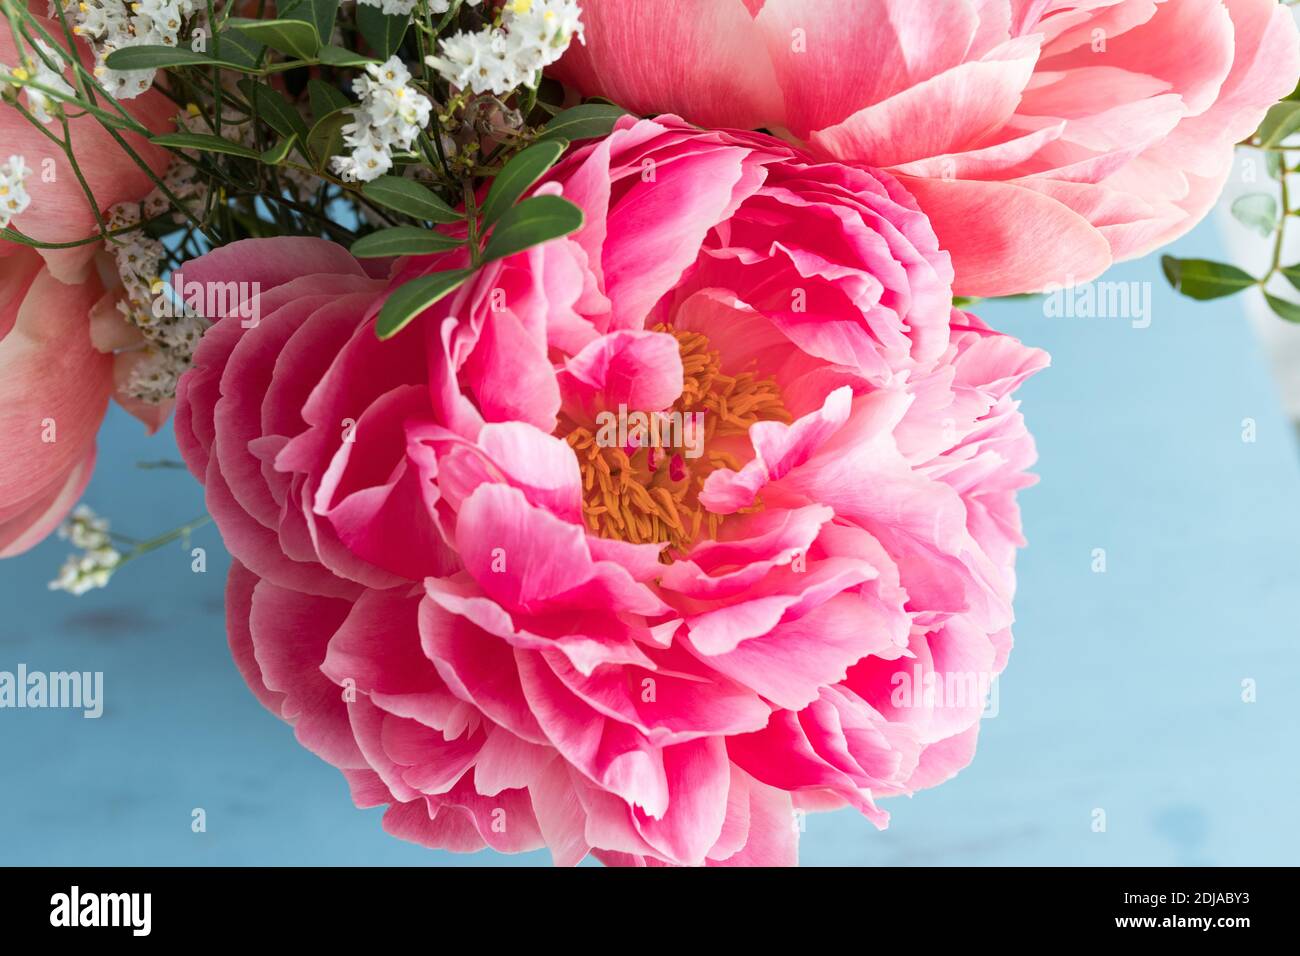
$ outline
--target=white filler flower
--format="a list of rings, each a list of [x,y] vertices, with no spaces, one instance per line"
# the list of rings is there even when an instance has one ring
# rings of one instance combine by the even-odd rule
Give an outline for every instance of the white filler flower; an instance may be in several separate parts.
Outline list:
[[[341,177],[355,181],[371,181],[391,169],[393,152],[411,150],[419,133],[428,123],[432,109],[431,101],[410,84],[410,73],[395,55],[383,64],[367,64],[365,74],[354,80],[353,89],[361,102],[347,110],[354,120],[343,127],[344,142],[351,150],[350,155],[332,157],[332,167]]]
[[[487,27],[476,33],[459,33],[440,41],[440,55],[426,56],[426,62],[451,84],[478,94],[489,93],[503,95],[521,85],[533,86],[540,70],[562,57],[575,35],[583,42],[583,27],[577,0],[510,0],[503,9],[501,27]]]
[[[32,172],[21,155],[11,155],[8,160],[0,164],[0,228],[7,228],[13,217],[23,212],[30,205],[30,198],[25,186],[25,180]]]

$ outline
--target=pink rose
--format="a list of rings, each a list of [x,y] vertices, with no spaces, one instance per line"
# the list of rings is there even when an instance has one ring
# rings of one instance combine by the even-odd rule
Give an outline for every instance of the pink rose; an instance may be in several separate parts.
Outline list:
[[[1300,67],[1296,28],[1289,11],[1274,0],[727,0],[668,0],[648,5],[615,0],[584,0],[585,44],[573,44],[555,74],[589,95],[601,95],[639,113],[673,112],[702,125],[780,130],[822,155],[891,169],[915,196],[953,260],[957,294],[983,296],[1040,290],[1050,282],[1087,281],[1113,262],[1142,255],[1186,233],[1213,205],[1230,171],[1234,144],[1252,133],[1271,104],[1293,90]]]
[[[933,785],[955,774],[973,755],[982,695],[922,692],[939,679],[988,681],[1009,653],[1014,554],[1021,542],[1015,497],[1035,450],[1010,393],[1047,358],[951,307],[951,265],[915,202],[890,174],[820,162],[765,134],[697,130],[668,117],[634,122],[565,159],[536,191],[572,199],[587,213],[580,232],[491,264],[389,341],[377,340],[373,321],[385,292],[414,277],[465,264],[464,251],[399,261],[390,282],[373,279],[339,247],[311,239],[246,240],[185,266],[187,283],[260,282],[259,322],[222,317],[205,337],[178,394],[177,439],[236,560],[226,593],[230,644],[239,667],[260,701],[295,726],[298,740],[344,772],[359,806],[387,805],[386,830],[433,848],[520,851],[548,845],[557,863],[574,864],[591,851],[610,864],[784,864],[796,861],[797,812],[851,804],[883,827],[880,798]]]

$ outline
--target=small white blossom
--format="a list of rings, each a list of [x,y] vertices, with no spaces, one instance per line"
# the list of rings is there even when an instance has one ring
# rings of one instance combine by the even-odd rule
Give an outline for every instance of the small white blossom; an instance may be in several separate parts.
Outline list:
[[[585,43],[578,0],[509,0],[503,8],[501,27],[488,26],[476,33],[460,32],[440,41],[440,55],[428,55],[425,61],[453,86],[479,94],[488,93],[503,95],[522,85],[532,85],[543,68],[561,58],[575,36]]]
[[[60,569],[58,577],[48,584],[49,590],[63,590],[75,595],[106,586],[112,574],[122,560],[122,556],[111,544],[108,521],[98,516],[86,505],[79,505],[58,531],[59,538],[67,540],[82,551],[70,555]]]
[[[350,149],[350,155],[333,157],[331,162],[336,174],[354,181],[371,181],[391,169],[393,151],[410,151],[420,131],[428,124],[432,109],[431,101],[410,84],[410,73],[396,56],[381,64],[367,64],[366,73],[354,80],[353,89],[361,103],[347,110],[353,121],[343,127],[344,142]]]
[[[207,16],[201,3],[194,0],[134,0],[128,3],[119,0],[51,0],[52,11],[56,3],[62,2],[73,33],[86,39],[94,52],[96,61],[94,72],[98,80],[118,99],[130,99],[151,88],[155,70],[117,71],[106,66],[107,57],[117,49],[139,45],[159,45],[175,47],[180,43],[182,30],[187,23],[201,23]]]
[[[0,164],[0,228],[7,227],[13,218],[23,212],[30,204],[30,197],[26,189],[25,180],[32,172],[21,155],[13,155],[5,162]]]
[[[60,69],[63,61],[62,53],[36,38],[33,43],[45,57],[33,54],[25,55],[21,66],[11,69],[0,65],[0,77],[7,81],[30,82],[67,96],[75,94],[73,88],[66,82]],[[51,123],[60,108],[60,100],[33,86],[23,86],[27,103],[34,118],[42,124]]]

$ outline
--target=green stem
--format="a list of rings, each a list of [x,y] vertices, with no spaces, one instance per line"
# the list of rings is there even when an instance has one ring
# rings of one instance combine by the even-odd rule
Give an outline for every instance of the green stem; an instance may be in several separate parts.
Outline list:
[[[175,541],[185,539],[196,529],[212,521],[211,515],[205,514],[181,526],[151,539],[139,543],[133,549],[122,556],[118,566],[164,546]]]
[[[1266,286],[1270,279],[1280,270],[1286,229],[1287,217],[1289,210],[1289,196],[1285,169],[1280,179],[1281,195],[1281,213],[1277,230],[1270,267],[1267,273],[1260,279],[1258,284],[1262,287]]]

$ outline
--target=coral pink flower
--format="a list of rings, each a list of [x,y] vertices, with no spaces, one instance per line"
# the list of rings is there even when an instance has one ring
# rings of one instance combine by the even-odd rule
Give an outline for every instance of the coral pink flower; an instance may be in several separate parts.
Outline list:
[[[35,252],[20,248],[0,257],[0,432],[7,446],[0,460],[0,557],[7,557],[30,548],[54,529],[79,497],[90,476],[95,456],[95,437],[113,387],[112,358],[94,349],[89,332],[91,311],[102,292],[97,280],[70,286],[56,280]]]
[[[22,155],[33,172],[25,183],[32,204],[10,224],[32,239],[45,243],[72,243],[97,233],[97,217],[69,161],[60,149],[16,109],[0,109],[0,148],[5,156]],[[92,116],[82,115],[69,119],[70,137],[78,165],[101,213],[119,203],[141,199],[153,189],[153,182],[105,128]],[[62,281],[73,282],[86,278],[98,247],[92,243],[65,248],[41,250],[53,275]],[[124,104],[136,119],[158,133],[167,128],[177,108],[159,92],[149,91]],[[128,131],[119,134],[156,175],[161,173],[171,161],[169,152]],[[11,68],[20,62],[9,22],[0,17],[0,63]],[[63,36],[61,24],[38,16],[34,19],[55,39]],[[78,48],[84,62],[91,63],[91,56],[83,43]],[[62,136],[58,122],[53,120],[46,128],[55,135]],[[64,76],[72,82],[71,67]],[[0,238],[0,248],[11,245]]]
[[[343,770],[360,806],[385,805],[388,832],[435,848],[519,851],[546,845],[562,865],[594,852],[611,864],[792,864],[801,811],[851,805],[884,826],[879,799],[943,782],[972,757],[982,696],[922,693],[938,681],[991,678],[1006,662],[1019,523],[1015,498],[1035,451],[1010,393],[1047,358],[951,307],[951,267],[923,214],[890,174],[816,161],[770,135],[697,130],[669,117],[632,122],[565,159],[536,191],[567,196],[587,213],[580,232],[491,264],[389,342],[376,339],[373,319],[386,289],[420,275],[464,264],[464,252],[399,261],[389,282],[372,278],[337,246],[310,239],[246,240],[186,265],[186,282],[260,282],[257,324],[224,317],[206,335],[178,393],[177,439],[235,558],[226,600],[232,653],[254,692],[313,751]],[[656,412],[659,431],[618,432],[609,422]]]
[[[1209,211],[1230,171],[1234,143],[1251,134],[1271,104],[1291,91],[1300,68],[1296,29],[1289,11],[1274,0],[664,0],[652,4],[584,0],[585,44],[574,44],[556,70],[557,77],[640,113],[673,112],[701,125],[781,130],[822,155],[891,169],[916,197],[954,261],[957,294],[981,296],[1040,290],[1048,283],[1091,280],[1113,261],[1137,257],[1184,234]]]
[[[93,264],[102,247],[98,242],[37,249],[0,238],[0,432],[10,447],[0,467],[0,558],[28,550],[54,529],[80,496],[93,470],[95,436],[116,383],[125,383],[137,354],[106,355],[144,342],[116,310],[117,294],[106,290]],[[10,225],[40,243],[77,243],[98,233],[96,216],[67,158],[45,135],[14,109],[0,109],[0,138],[4,156],[22,155],[32,171],[25,184],[32,202]],[[152,181],[93,117],[83,115],[68,120],[75,156],[101,213],[118,203],[141,199],[151,191]],[[131,113],[152,129],[162,130],[173,109],[161,94],[149,92],[129,102]],[[169,414],[170,404],[147,405],[118,390],[115,397],[154,432]],[[166,168],[170,154],[129,132],[123,137],[156,174]],[[11,67],[19,61],[8,22],[0,17],[0,62]],[[58,23],[36,18],[52,36],[62,36]],[[50,131],[62,136],[60,125],[51,120]]]

